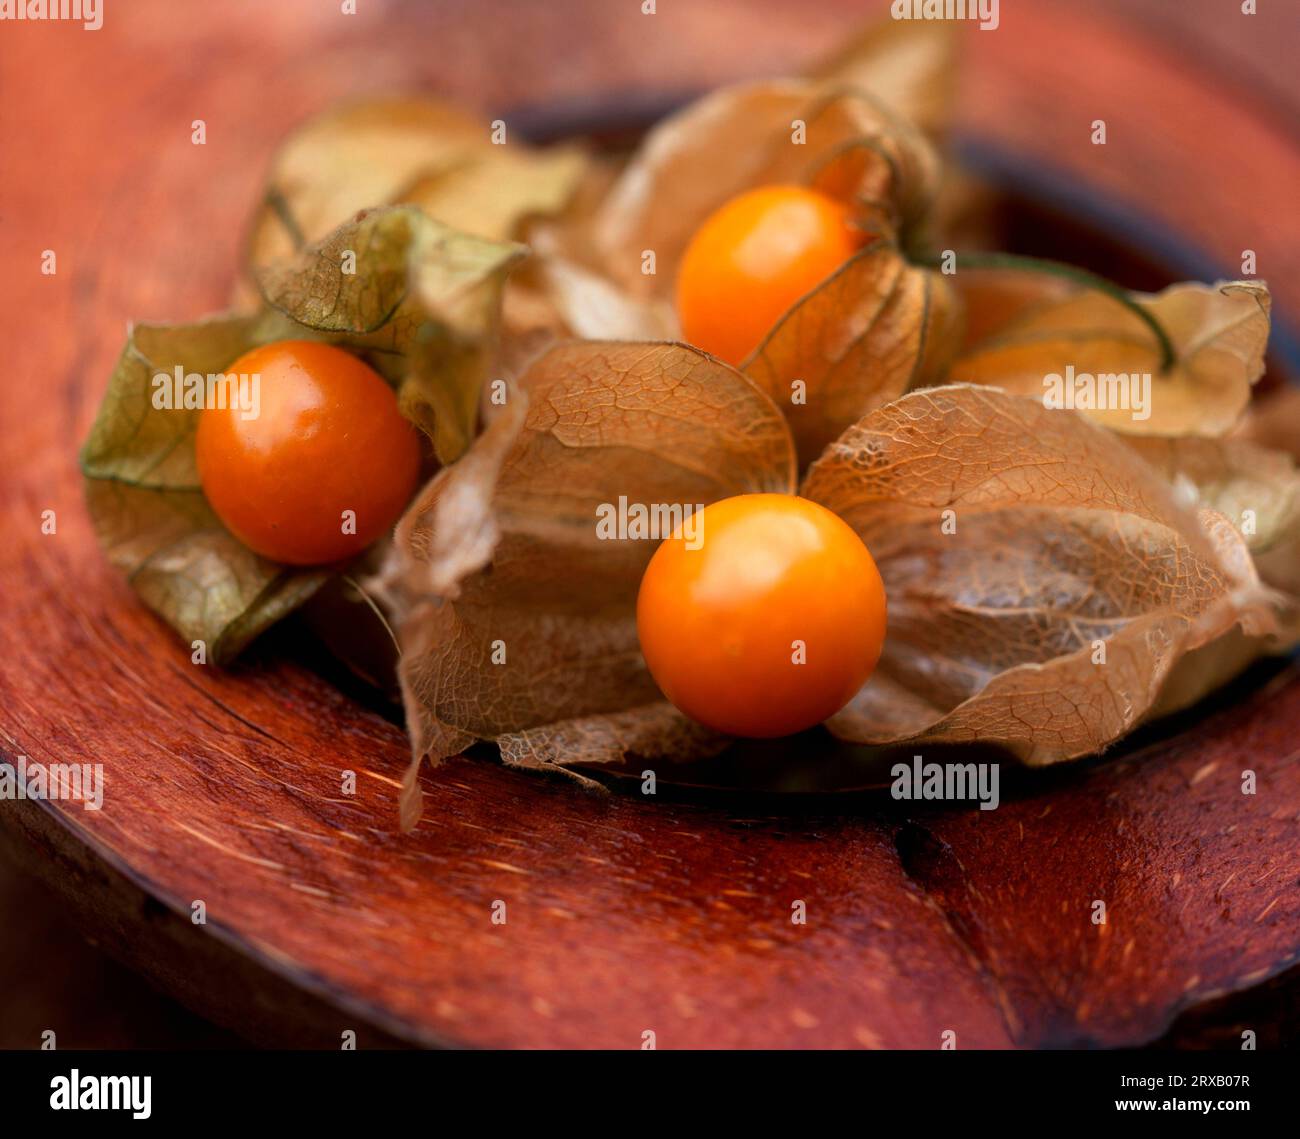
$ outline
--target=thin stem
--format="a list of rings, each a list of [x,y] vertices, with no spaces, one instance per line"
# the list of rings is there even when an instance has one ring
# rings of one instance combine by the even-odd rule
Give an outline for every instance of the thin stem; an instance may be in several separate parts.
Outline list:
[[[342,574],[342,580],[353,587],[375,614],[388,633],[397,651],[401,655],[401,646],[392,629],[381,610],[365,589],[354,579],[350,575]]]
[[[1161,353],[1160,372],[1167,372],[1176,363],[1176,353],[1168,334],[1158,320],[1146,309],[1140,305],[1122,288],[1103,277],[1072,265],[1045,259],[1006,253],[971,253],[958,255],[958,263],[978,269],[1009,269],[1040,272],[1070,280],[1100,292],[1120,303],[1148,326],[1158,342]],[[932,254],[916,258],[917,265],[938,269],[942,263],[941,257]]]

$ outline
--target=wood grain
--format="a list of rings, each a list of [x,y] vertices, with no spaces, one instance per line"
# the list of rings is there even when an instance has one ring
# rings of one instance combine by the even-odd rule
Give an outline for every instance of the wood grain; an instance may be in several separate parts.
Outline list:
[[[106,765],[105,805],[3,804],[5,836],[118,952],[211,1016],[262,1041],[337,1047],[339,1031],[371,1028],[374,1043],[638,1047],[650,1029],[660,1045],[934,1047],[947,1029],[966,1047],[1141,1043],[1159,1036],[1182,1009],[1284,973],[1300,948],[1296,866],[1300,681],[1292,671],[1179,739],[1127,760],[1022,776],[998,812],[905,811],[871,797],[810,805],[767,800],[744,806],[584,795],[567,786],[467,759],[426,780],[426,819],[413,837],[396,834],[393,805],[407,750],[402,732],[293,660],[288,639],[277,636],[231,673],[198,668],[103,563],[84,513],[75,459],[129,319],[188,319],[222,306],[233,285],[247,212],[273,144],[291,124],[343,95],[426,86],[490,110],[690,87],[775,68],[829,44],[859,5],[667,4],[651,19],[629,6],[559,2],[543,5],[366,4],[350,19],[319,3],[196,5],[178,22],[165,2],[112,6],[103,32],[21,24],[1,29],[0,328],[11,353],[0,389],[4,613],[0,628],[0,755]],[[1300,239],[1285,195],[1300,159],[1277,122],[1085,6],[1021,5],[998,34],[973,34],[962,108],[963,127],[1068,170],[1192,238],[1230,271],[1240,247],[1256,247],[1285,314],[1300,309]],[[1100,156],[1080,120],[1108,116],[1112,145]],[[1242,767],[1258,772],[1260,794],[1240,794]],[[58,252],[58,275],[39,274],[42,250]],[[192,119],[207,120],[208,145],[190,144]],[[1110,924],[1091,924],[1095,899],[1109,900]],[[339,793],[345,770],[358,773],[357,795]],[[207,904],[207,926],[189,922],[194,900]],[[57,534],[40,532],[45,509],[57,511]],[[789,920],[797,900],[807,903],[807,926]],[[600,51],[574,51],[575,27]],[[507,924],[490,921],[496,900],[506,902]]]

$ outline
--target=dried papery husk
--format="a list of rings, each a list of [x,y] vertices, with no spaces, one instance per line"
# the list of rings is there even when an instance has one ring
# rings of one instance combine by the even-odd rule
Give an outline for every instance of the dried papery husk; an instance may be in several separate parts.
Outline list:
[[[785,313],[742,367],[787,414],[802,465],[812,462],[830,442],[869,411],[904,394],[909,388],[931,384],[941,376],[957,346],[960,312],[946,278],[934,271],[910,266],[892,243],[880,239],[869,245]]]
[[[963,384],[916,392],[881,408],[847,431],[810,470],[801,492],[840,514],[863,537],[880,567],[890,601],[890,629],[878,673],[828,725],[841,738],[864,743],[996,743],[1033,766],[1102,751],[1150,714],[1172,669],[1182,656],[1240,627],[1253,638],[1277,635],[1279,599],[1259,581],[1242,536],[1216,511],[1189,508],[1166,479],[1119,438],[1076,413],[1046,409],[1038,400]]]
[[[476,427],[481,388],[499,353],[498,330],[502,281],[524,252],[521,246],[458,234],[410,207],[362,212],[331,234],[260,275],[265,307],[257,313],[216,317],[191,324],[134,326],[81,455],[90,515],[111,562],[127,575],[142,600],[189,642],[203,641],[209,661],[227,663],[261,632],[307,601],[341,567],[299,568],[280,565],[252,553],[222,526],[203,495],[193,452],[200,407],[155,407],[155,377],[160,374],[221,374],[239,357],[258,345],[285,339],[323,340],[359,355],[395,388],[403,413],[430,434],[439,457],[451,460],[463,450]]]
[[[1179,497],[1191,507],[1219,512],[1240,533],[1261,581],[1279,593],[1279,614],[1284,645],[1289,646],[1300,640],[1300,616],[1295,599],[1300,597],[1300,471],[1292,454],[1241,438],[1210,439],[1194,437],[1177,439],[1125,436],[1126,442],[1171,483]],[[1215,676],[1227,680],[1235,673],[1227,663],[1219,669],[1203,668],[1199,674],[1205,692],[1217,686]],[[1265,647],[1276,652],[1278,645],[1256,646],[1256,657]]]
[[[858,221],[868,233],[905,240],[924,218],[938,181],[938,160],[922,134],[865,91],[789,80],[732,86],[708,95],[657,125],[592,215],[581,224],[587,232],[574,239],[575,245],[593,250],[597,269],[634,298],[670,297],[681,257],[691,237],[710,213],[739,193],[758,186],[784,183],[819,184],[853,203]],[[803,123],[805,142],[792,141],[795,123]],[[645,272],[645,253],[654,253],[655,273]]]
[[[935,140],[946,134],[955,99],[957,68],[956,31],[947,21],[907,21],[876,19],[807,70],[805,77],[829,85],[864,89]]]
[[[554,232],[540,231],[533,249],[534,256],[510,284],[506,299],[507,324],[515,333],[540,327],[552,330],[560,338],[602,339],[651,341],[681,339],[680,323],[671,304],[660,298],[636,298],[614,284],[611,280],[563,253]]]
[[[521,244],[485,240],[444,226],[411,206],[362,211],[325,238],[291,258],[257,273],[258,284],[269,307],[289,319],[287,335],[309,330],[322,338],[367,354],[378,371],[397,388],[401,411],[431,437],[439,461],[451,462],[466,449],[476,430],[480,398],[497,358],[504,282],[528,251]]]
[[[949,381],[985,384],[1041,399],[1069,378],[1067,374],[1149,376],[1149,407],[1105,406],[1078,407],[1084,414],[1120,434],[1172,436],[1222,436],[1235,425],[1250,401],[1252,386],[1262,374],[1270,323],[1270,294],[1262,282],[1181,283],[1153,295],[1126,293],[1071,267],[1008,258],[1023,264],[1004,268],[964,267],[960,255],[951,281],[961,299],[967,320],[965,344],[948,372]],[[1089,397],[1094,405],[1118,402]]]
[[[403,651],[401,674],[415,766],[427,754],[436,763],[478,739],[499,741],[508,762],[547,766],[609,762],[631,748],[649,758],[685,759],[723,747],[724,739],[695,728],[663,703],[639,653],[634,599],[655,541],[602,539],[597,530],[598,510],[620,502],[698,506],[736,494],[794,490],[794,454],[786,422],[753,382],[720,361],[681,344],[562,342],[544,351],[520,378],[512,399],[462,460],[436,475],[403,520],[380,586],[394,613]],[[413,774],[406,797],[408,823],[418,791]]]
[[[661,339],[681,335],[669,298],[682,248],[706,215],[737,192],[778,181],[802,182],[855,205],[858,222],[874,235],[910,232],[923,223],[937,189],[938,163],[922,134],[939,131],[950,112],[955,41],[950,29],[887,23],[871,25],[801,77],[732,86],[706,95],[654,127],[628,162],[594,157],[565,209],[530,224],[526,237],[538,255],[538,267],[518,276],[510,288],[529,294],[508,302],[524,323],[552,325],[579,337]],[[807,133],[796,143],[796,123]]]
[[[222,664],[232,659],[261,632],[303,603],[328,579],[330,571],[281,566],[249,551],[225,529],[203,496],[193,453],[199,410],[154,407],[154,376],[172,374],[178,365],[184,373],[219,373],[259,340],[258,316],[221,316],[186,325],[133,325],[81,457],[89,513],[98,539],[112,564],[128,577],[138,596],[188,643],[202,642],[206,659]]]
[[[1300,462],[1300,386],[1286,385],[1262,392],[1257,392],[1246,412],[1230,434],[1231,438],[1239,438],[1271,449],[1285,452]]]
[[[297,254],[304,246],[321,239],[360,210],[409,202],[451,228],[489,240],[514,239],[530,218],[563,210],[586,176],[589,157],[578,143],[540,149],[507,135],[507,145],[493,143],[493,124],[452,105],[421,96],[394,96],[348,103],[307,122],[286,139],[273,159],[262,204],[251,226],[247,263],[253,272]]]

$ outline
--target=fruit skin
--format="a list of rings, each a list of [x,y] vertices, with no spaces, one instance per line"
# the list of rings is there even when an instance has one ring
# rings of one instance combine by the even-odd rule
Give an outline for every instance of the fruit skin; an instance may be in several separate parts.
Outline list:
[[[699,549],[691,550],[681,531],[663,542],[648,564],[637,599],[637,627],[645,663],[667,698],[686,715],[707,726],[732,735],[756,738],[783,736],[813,726],[840,710],[868,679],[878,662],[887,627],[884,585],[867,547],[843,520],[820,505],[792,495],[756,494],[723,499],[704,508]],[[806,643],[806,663],[794,664],[795,640]]]
[[[726,202],[700,225],[681,259],[676,286],[676,306],[686,341],[738,367],[757,347],[778,319],[796,302],[848,260],[861,245],[864,235],[852,226],[849,207],[822,193],[802,186],[782,185],[752,189]]]
[[[269,559],[296,566],[335,563],[358,554],[392,526],[416,489],[422,459],[417,431],[401,416],[394,391],[372,368],[342,349],[310,341],[281,341],[254,349],[228,366],[225,373],[260,374],[260,416],[247,420],[239,408],[202,410],[196,436],[196,459],[204,493],[219,518],[241,542]],[[343,510],[356,511],[356,534],[343,533]]]

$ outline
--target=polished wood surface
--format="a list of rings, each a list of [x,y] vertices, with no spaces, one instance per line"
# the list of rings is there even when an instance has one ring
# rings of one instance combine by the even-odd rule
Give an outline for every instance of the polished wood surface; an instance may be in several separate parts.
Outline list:
[[[426,818],[413,837],[395,833],[395,798],[407,751],[402,731],[299,664],[291,638],[275,637],[229,674],[197,667],[105,564],[88,527],[75,460],[129,319],[187,320],[222,306],[234,286],[244,225],[274,143],[294,122],[350,93],[428,87],[498,114],[536,105],[607,105],[614,96],[682,91],[791,65],[829,45],[863,9],[857,2],[664,4],[649,18],[634,3],[365,4],[350,18],[329,3],[177,5],[142,1],[110,7],[102,32],[38,25],[0,27],[0,323],[10,355],[0,386],[4,613],[0,629],[0,755],[106,765],[104,810],[54,803],[0,804],[4,842],[104,944],[201,1012],[261,1042],[334,1046],[349,1027],[376,1043],[614,1046],[743,1045],[935,1047],[949,1029],[963,1046],[1146,1043],[1186,1010],[1286,973],[1300,949],[1300,901],[1294,887],[1300,784],[1292,726],[1300,712],[1300,683],[1291,672],[1138,757],[1022,777],[998,812],[912,811],[878,799],[730,804],[588,796],[564,785],[466,759],[425,780]],[[1172,30],[1123,23],[1097,6],[1048,1],[1004,7],[1003,29],[970,34],[959,127],[1157,221],[1231,275],[1243,248],[1255,248],[1284,318],[1300,317],[1300,236],[1291,202],[1300,154],[1280,109],[1179,50]],[[1106,151],[1087,142],[1092,119],[1108,119]],[[1243,765],[1259,773],[1260,795],[1239,793]],[[1111,922],[1092,925],[1091,902],[1108,899]],[[357,796],[339,794],[342,771],[358,772]],[[206,119],[207,146],[190,144],[193,119]],[[58,253],[58,275],[39,273],[44,249]],[[57,533],[41,533],[42,511],[56,511]],[[206,927],[189,920],[197,900],[206,903]],[[807,903],[807,925],[790,922],[797,901]]]

